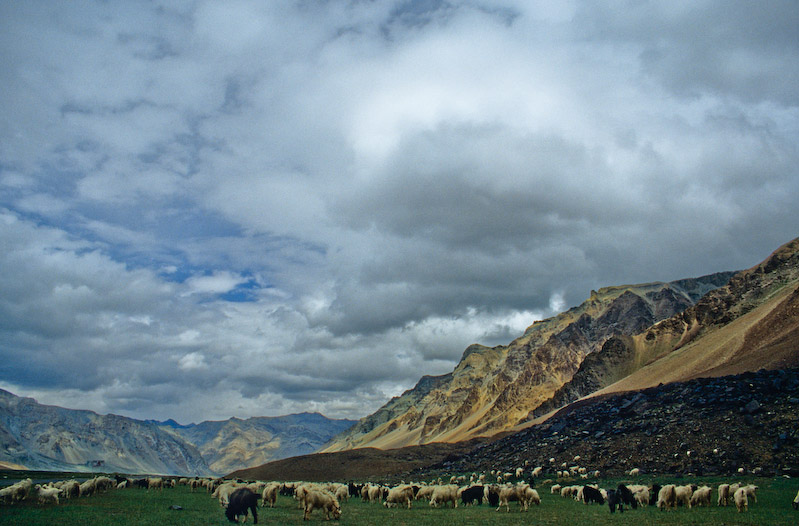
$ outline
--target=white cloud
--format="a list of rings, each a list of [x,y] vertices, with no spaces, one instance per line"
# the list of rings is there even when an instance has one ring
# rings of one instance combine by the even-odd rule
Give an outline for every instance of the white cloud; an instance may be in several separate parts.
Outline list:
[[[204,2],[144,7],[112,2],[101,4],[1,3],[2,80],[6,102],[0,109],[0,315],[0,383],[48,400],[63,390],[72,406],[184,421],[319,409],[330,416],[359,417],[415,383],[421,375],[449,372],[469,343],[506,344],[538,318],[583,301],[591,289],[620,283],[673,279],[752,265],[797,233],[799,107],[796,100],[797,11],[791,1],[757,5],[721,2],[608,6],[591,2],[467,2]],[[198,385],[210,395],[188,398]]]

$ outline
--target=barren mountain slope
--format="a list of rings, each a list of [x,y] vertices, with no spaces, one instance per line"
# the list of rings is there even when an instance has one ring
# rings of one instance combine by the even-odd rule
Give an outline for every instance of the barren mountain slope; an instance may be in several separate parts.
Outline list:
[[[641,389],[664,383],[700,377],[729,375],[761,369],[777,369],[799,365],[799,246],[798,239],[782,246],[759,265],[736,274],[727,285],[712,291],[690,308],[635,335],[615,337],[608,340],[600,351],[586,358],[575,375],[548,400],[531,412],[531,417],[538,417],[587,395]]]
[[[701,278],[664,283],[609,287],[594,291],[586,302],[552,318],[535,323],[519,338],[509,345],[490,348],[478,345],[469,346],[453,372],[439,377],[423,377],[414,388],[393,399],[380,409],[331,441],[323,451],[337,451],[360,447],[392,448],[434,442],[451,442],[492,435],[511,428],[528,416],[529,411],[547,399],[573,375],[585,357],[598,350],[612,336],[634,334],[689,307],[706,292],[725,284],[732,273],[721,273]]]
[[[799,239],[782,246],[763,262],[734,276],[726,286],[713,291],[691,308],[673,318],[656,325],[642,334],[612,342],[626,349],[626,353],[645,366],[615,382],[607,382],[598,393],[603,393],[642,389],[663,383],[701,377],[720,376],[761,369],[776,369],[799,366]]]

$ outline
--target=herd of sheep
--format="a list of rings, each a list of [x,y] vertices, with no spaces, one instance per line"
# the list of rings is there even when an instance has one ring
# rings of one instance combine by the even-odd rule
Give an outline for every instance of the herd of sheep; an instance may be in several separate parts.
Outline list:
[[[27,500],[34,500],[41,504],[59,504],[60,498],[71,499],[82,497],[88,497],[98,493],[102,493],[119,486],[119,482],[105,476],[98,476],[82,482],[75,480],[68,480],[35,485],[30,478],[22,480],[9,486],[0,489],[0,504],[12,504]]]
[[[413,502],[427,502],[430,507],[458,507],[459,502],[466,506],[487,502],[493,507],[510,511],[510,502],[517,502],[520,511],[527,511],[530,505],[541,505],[539,492],[522,479],[527,472],[532,483],[542,475],[543,467],[527,471],[521,468],[512,473],[493,472],[489,475],[473,473],[470,478],[453,476],[446,482],[440,479],[428,483],[402,484],[391,487],[379,484],[279,482],[247,482],[216,479],[147,477],[139,479],[99,476],[85,481],[69,480],[44,484],[34,484],[30,478],[0,489],[0,504],[10,505],[27,500],[45,504],[59,504],[60,500],[87,497],[116,488],[136,487],[154,491],[185,484],[193,492],[198,490],[207,491],[218,501],[228,519],[233,522],[250,512],[257,524],[257,507],[275,507],[278,494],[293,497],[307,521],[315,510],[320,510],[326,519],[339,519],[342,513],[341,503],[353,498],[387,507],[412,507]],[[714,491],[710,486],[693,484],[667,485],[620,484],[615,488],[606,490],[595,484],[562,485],[555,480],[550,480],[550,493],[586,504],[608,504],[611,512],[623,512],[625,504],[630,508],[654,506],[663,511],[679,507],[692,508],[712,505]],[[725,483],[716,487],[716,506],[735,505],[739,512],[747,511],[750,503],[757,503],[757,486]],[[580,468],[555,473],[559,478],[582,474]],[[793,509],[799,509],[799,491],[792,503]],[[635,477],[641,473],[633,469],[628,475]]]
[[[466,506],[487,502],[498,510],[510,511],[509,502],[517,502],[521,511],[527,511],[530,504],[541,505],[539,493],[528,483],[520,480],[525,470],[518,470],[514,473],[492,473],[492,482],[486,483],[486,475],[473,474],[466,484],[466,477],[451,477],[448,484],[439,479],[430,483],[408,484],[403,483],[392,487],[378,484],[304,483],[258,482],[252,483],[207,481],[207,486],[231,519],[246,514],[248,509],[234,502],[234,495],[245,495],[255,517],[255,509],[260,498],[261,506],[274,506],[278,494],[293,496],[307,521],[313,510],[321,509],[326,519],[341,517],[341,503],[353,498],[358,498],[365,502],[381,504],[386,507],[404,507],[410,509],[416,501],[427,502],[429,506],[458,508],[459,502]],[[670,510],[678,507],[693,508],[712,505],[713,489],[708,485],[685,484],[681,485],[669,484],[665,485],[619,484],[615,489],[605,490],[595,484],[562,486],[549,480],[551,493],[587,504],[608,504],[611,512],[623,512],[625,504],[630,508],[654,506],[661,510]],[[716,504],[720,506],[735,505],[739,512],[747,511],[750,502],[757,502],[757,485],[725,484],[718,485]],[[792,504],[795,509],[799,508],[799,492]],[[541,468],[531,471],[533,478],[541,473]],[[633,470],[629,475],[638,476],[638,470]],[[513,477],[518,481],[509,482]]]

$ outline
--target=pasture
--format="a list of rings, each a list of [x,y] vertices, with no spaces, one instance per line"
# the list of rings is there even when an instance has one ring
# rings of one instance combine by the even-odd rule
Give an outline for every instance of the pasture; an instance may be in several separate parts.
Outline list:
[[[470,525],[592,525],[642,526],[651,525],[796,525],[799,521],[799,512],[793,510],[790,504],[799,486],[797,480],[760,478],[744,480],[759,485],[757,503],[750,503],[749,512],[738,513],[734,506],[718,507],[714,505],[709,508],[683,509],[660,511],[653,507],[610,514],[607,506],[587,505],[549,493],[549,485],[539,485],[537,489],[542,499],[542,506],[532,506],[527,513],[520,512],[517,503],[511,503],[510,512],[496,511],[485,503],[481,506],[450,508],[430,508],[425,501],[415,501],[412,509],[387,509],[383,505],[366,503],[354,498],[342,504],[341,525],[365,526],[377,524],[381,526]],[[139,525],[229,525],[218,502],[205,491],[190,492],[189,487],[180,486],[162,490],[122,489],[86,498],[64,500],[58,505],[39,505],[32,501],[0,507],[0,524],[27,526],[58,524],[64,526],[78,526],[112,524],[116,526]],[[280,496],[275,508],[259,508],[259,524],[303,524],[302,512],[291,497]],[[307,524],[324,522],[324,517],[317,510]],[[602,480],[599,485],[608,488],[615,487],[619,480]],[[715,488],[721,479],[700,479],[694,482],[707,483]],[[658,478],[657,483],[676,482],[665,478]],[[640,483],[653,482],[642,477]],[[176,505],[183,509],[171,509]]]

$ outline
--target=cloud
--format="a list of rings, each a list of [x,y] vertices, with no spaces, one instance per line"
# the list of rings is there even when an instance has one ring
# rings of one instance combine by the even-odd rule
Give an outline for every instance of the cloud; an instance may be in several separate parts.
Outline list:
[[[0,384],[55,404],[62,392],[73,407],[185,421],[317,410],[332,416],[359,418],[414,384],[422,375],[449,373],[469,343],[506,344],[533,322],[584,300],[592,288],[623,283],[674,279],[751,266],[796,234],[799,187],[796,8],[788,1],[754,7],[744,2],[617,3],[467,0],[434,2],[204,2],[132,7],[119,1],[99,4],[7,3],[0,5],[0,38],[5,66],[0,72],[7,100],[0,115]]]

